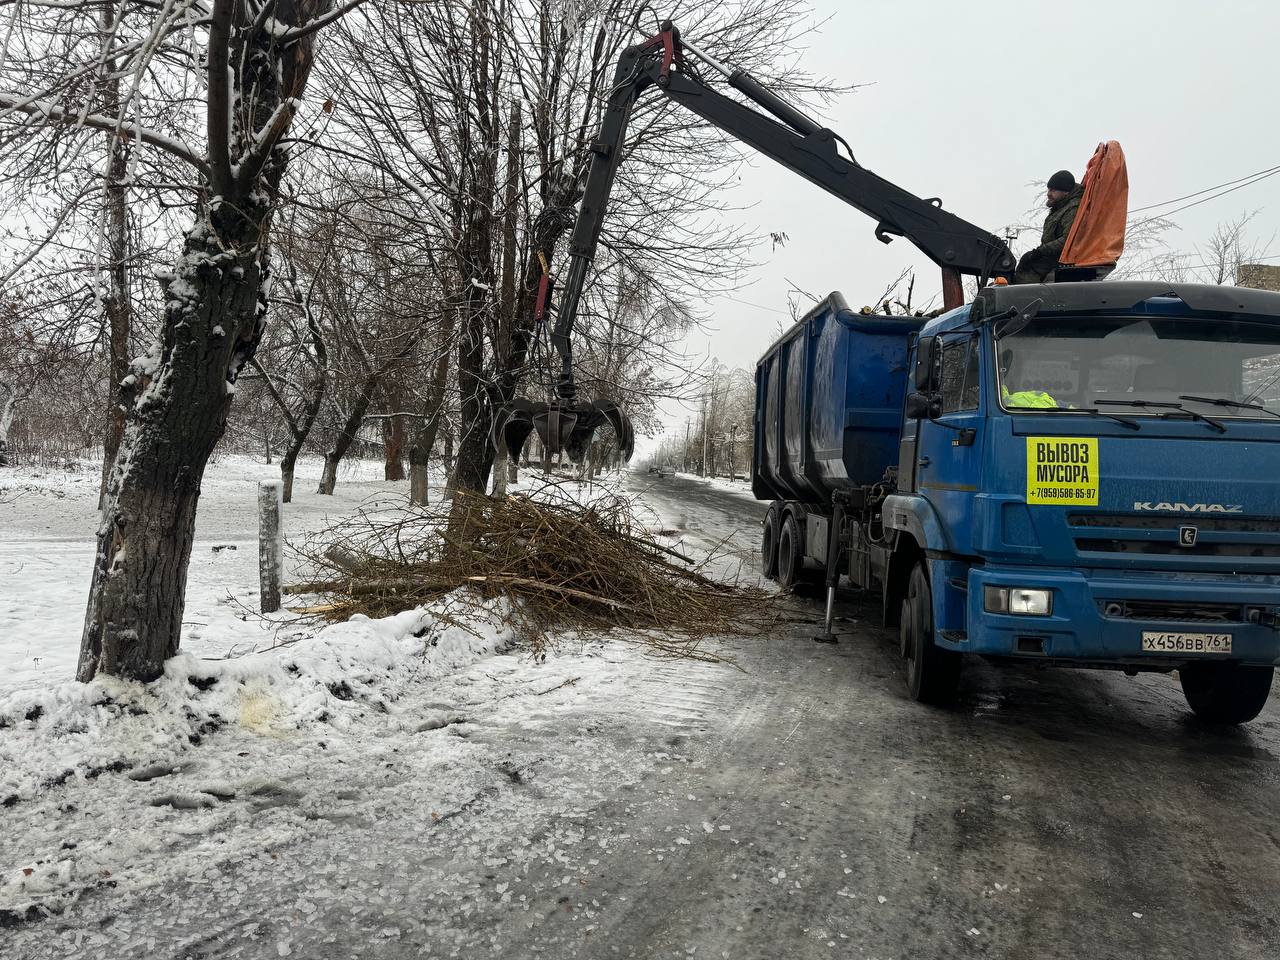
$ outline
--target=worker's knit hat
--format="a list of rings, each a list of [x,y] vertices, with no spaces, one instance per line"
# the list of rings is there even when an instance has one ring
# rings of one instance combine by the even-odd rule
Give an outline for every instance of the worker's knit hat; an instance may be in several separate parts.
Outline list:
[[[1060,170],[1052,175],[1047,182],[1048,189],[1069,192],[1075,188],[1076,184],[1075,178],[1071,172],[1066,170]]]

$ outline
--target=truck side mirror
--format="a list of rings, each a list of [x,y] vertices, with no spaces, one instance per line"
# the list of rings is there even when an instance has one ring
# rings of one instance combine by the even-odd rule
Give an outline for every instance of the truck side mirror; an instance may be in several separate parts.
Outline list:
[[[937,340],[936,335],[920,336],[917,344],[916,359],[913,375],[913,383],[918,391],[928,392],[934,388],[934,372],[936,360]]]
[[[907,394],[905,405],[905,414],[908,419],[933,419],[939,415],[941,411],[940,398],[918,391]]]

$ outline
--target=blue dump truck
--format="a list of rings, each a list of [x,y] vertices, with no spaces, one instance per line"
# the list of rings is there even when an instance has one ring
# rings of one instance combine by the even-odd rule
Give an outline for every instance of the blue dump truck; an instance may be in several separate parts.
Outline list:
[[[578,402],[571,337],[627,140],[629,118],[643,93],[660,95],[874,220],[877,240],[904,238],[941,269],[944,315],[926,320],[855,313],[834,293],[779,340],[758,365],[753,481],[755,496],[772,502],[763,527],[763,571],[786,586],[814,578],[827,584],[827,631],[837,581],[880,592],[886,622],[899,625],[910,691],[919,700],[943,701],[955,692],[964,653],[1138,671],[1177,669],[1191,708],[1211,721],[1242,722],[1255,717],[1267,700],[1280,645],[1280,295],[1226,287],[1105,281],[1122,249],[1128,180],[1118,143],[1102,143],[1086,171],[1081,212],[1049,285],[1007,285],[1017,262],[1004,240],[863,167],[846,140],[749,75],[700,49],[666,19],[655,33],[621,51],[590,155],[549,340],[559,362],[543,372],[555,395],[546,401],[514,397],[509,377],[498,385],[492,440],[514,460],[535,429],[546,450],[580,458],[598,427],[611,422],[624,458],[632,445],[630,422],[615,401]],[[544,259],[532,317],[535,326],[551,317],[554,280]],[[964,305],[962,277],[973,276],[980,293]]]
[[[886,625],[897,625],[911,697],[941,703],[955,695],[964,655],[1136,672],[1176,670],[1191,710],[1209,722],[1238,723],[1254,719],[1266,702],[1280,651],[1280,294],[1231,287],[1139,281],[985,286],[973,301],[929,320],[854,312],[835,292],[771,345],[757,366],[753,487],[757,499],[772,501],[762,528],[762,573],[786,587],[808,579],[828,586],[828,631],[832,596],[839,580],[880,595]]]

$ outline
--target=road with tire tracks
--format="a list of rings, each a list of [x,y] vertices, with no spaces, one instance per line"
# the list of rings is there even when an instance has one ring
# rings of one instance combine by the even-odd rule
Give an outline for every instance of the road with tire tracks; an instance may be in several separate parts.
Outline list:
[[[878,626],[876,608],[842,596],[835,646],[813,643],[811,622],[731,645],[736,665],[651,660],[612,647],[608,668],[528,701],[500,700],[456,729],[423,734],[505,751],[501,769],[470,771],[466,792],[440,817],[432,785],[460,776],[458,769],[426,769],[402,755],[379,772],[350,770],[351,816],[325,812],[301,839],[256,863],[223,865],[201,884],[177,884],[125,903],[88,899],[70,916],[13,931],[5,957],[41,957],[75,925],[95,935],[105,957],[144,930],[151,935],[150,957],[212,957],[797,958],[1266,958],[1280,957],[1280,710],[1272,703],[1252,725],[1211,730],[1192,719],[1176,681],[1168,676],[1005,668],[966,661],[956,707],[923,707],[906,696],[895,634]],[[667,525],[703,546],[721,542],[753,565],[762,504],[689,480],[637,475],[632,481]],[[574,654],[547,666],[573,676]],[[475,675],[482,684],[501,676],[491,664]]]

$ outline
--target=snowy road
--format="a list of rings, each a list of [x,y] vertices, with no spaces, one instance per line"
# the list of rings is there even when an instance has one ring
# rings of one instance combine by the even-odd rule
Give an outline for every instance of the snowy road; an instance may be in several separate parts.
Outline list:
[[[1190,721],[1175,679],[1076,672],[1008,672],[970,664],[960,708],[943,713],[906,701],[894,646],[870,609],[846,603],[836,648],[811,643],[812,628],[733,644],[739,667],[646,659],[625,645],[585,645],[535,665],[518,655],[490,657],[353,721],[348,729],[271,742],[271,778],[211,811],[150,807],[157,794],[189,790],[198,768],[147,782],[103,776],[116,818],[128,818],[130,803],[154,818],[155,856],[179,863],[153,885],[88,891],[65,915],[0,930],[4,960],[69,956],[378,958],[427,957],[1275,958],[1280,952],[1280,764],[1280,713],[1275,705],[1241,732],[1208,733]],[[738,494],[678,478],[632,480],[665,522],[704,546],[726,539],[752,565],[760,506]],[[258,735],[229,729],[218,736],[243,737],[247,769],[257,763]],[[340,740],[362,752],[328,755]]]

